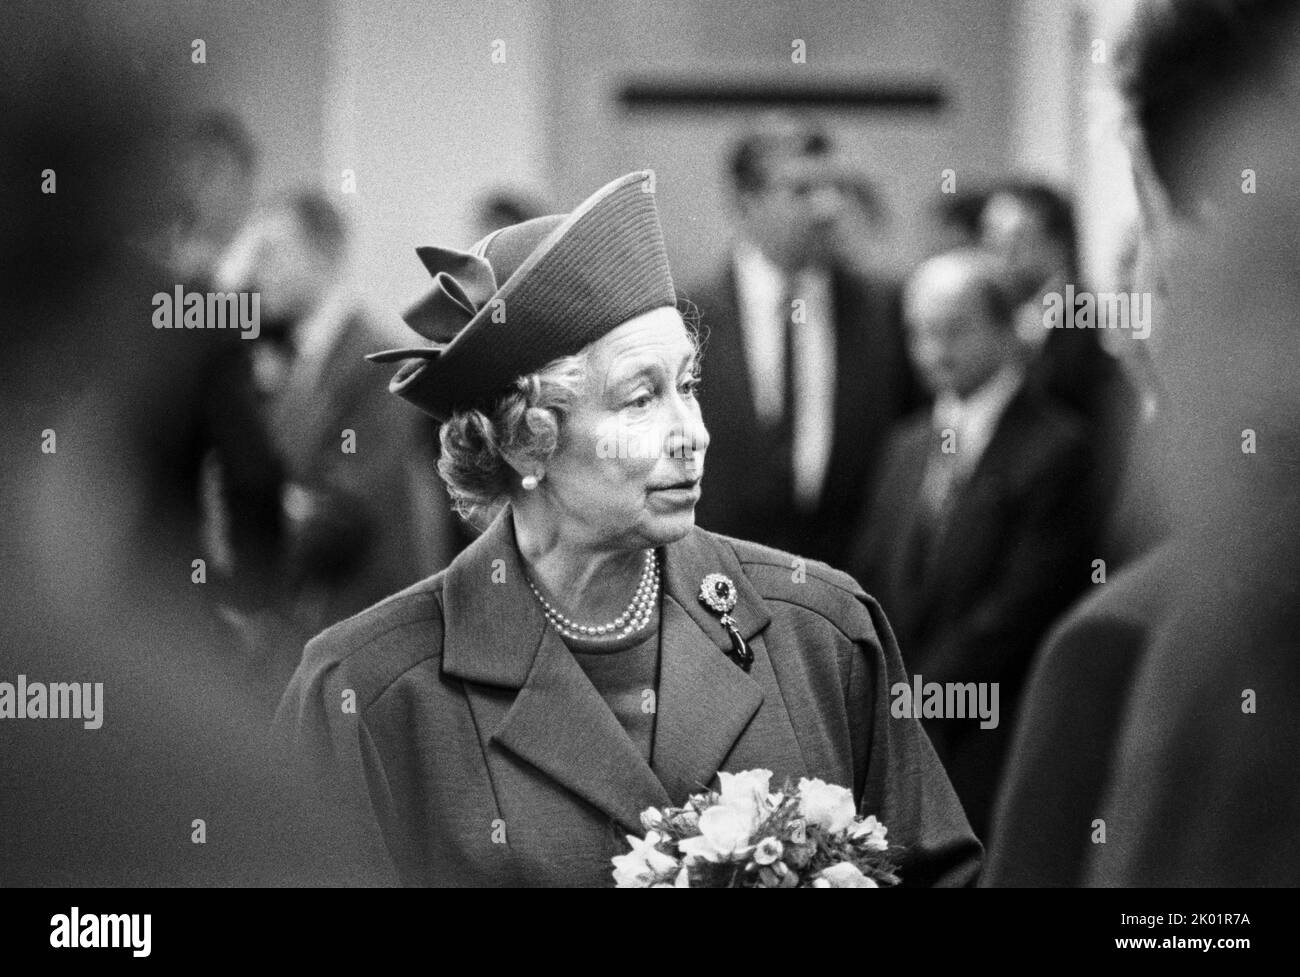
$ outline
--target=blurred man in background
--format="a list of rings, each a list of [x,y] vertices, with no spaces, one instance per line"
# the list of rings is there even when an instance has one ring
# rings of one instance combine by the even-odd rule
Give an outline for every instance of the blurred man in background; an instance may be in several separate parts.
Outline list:
[[[1034,676],[998,810],[985,882],[991,885],[1208,886],[1295,886],[1300,880],[1300,787],[1294,773],[1300,746],[1300,442],[1293,419],[1300,413],[1300,348],[1295,311],[1300,305],[1300,168],[1294,150],[1300,113],[1300,7],[1280,0],[1185,0],[1143,3],[1121,56],[1121,85],[1136,124],[1133,159],[1143,218],[1143,279],[1158,297],[1151,352],[1164,387],[1169,440],[1155,483],[1169,512],[1170,539],[1096,592],[1057,629]]]
[[[978,836],[984,835],[1018,699],[1036,648],[1053,620],[1066,609],[1087,583],[1093,521],[1077,487],[1088,471],[1089,455],[1083,424],[1027,380],[1026,351],[1014,328],[1014,304],[1003,264],[992,254],[968,249],[934,257],[922,265],[906,287],[905,305],[912,357],[935,397],[934,407],[907,420],[892,436],[874,500],[866,511],[851,571],[888,611],[908,671],[929,683],[998,683],[1000,717],[996,727],[984,728],[973,718],[927,718],[924,722]]]
[[[703,417],[716,437],[706,473],[709,485],[696,516],[704,528],[757,541],[842,566],[864,492],[874,477],[886,431],[920,396],[905,355],[894,286],[865,278],[846,257],[863,222],[845,220],[865,213],[861,196],[838,180],[827,134],[807,123],[781,116],[738,144],[730,162],[738,234],[723,268],[712,281],[684,293],[698,308],[706,336]]]
[[[288,485],[285,497],[290,537],[285,573],[291,621],[287,655],[278,662],[278,677],[286,681],[307,638],[446,565],[450,558],[450,510],[434,469],[435,451],[432,433],[388,394],[385,380],[364,357],[392,340],[346,283],[347,230],[342,216],[323,193],[302,191],[275,203],[250,224],[222,264],[221,288],[259,292],[266,325],[254,351],[255,374],[276,448],[286,467]]]
[[[967,188],[958,193],[942,194],[928,213],[928,239],[925,253],[930,256],[964,248],[980,246],[981,240],[981,217],[988,199],[988,188],[978,187]]]
[[[1064,297],[1069,285],[1079,294],[1089,287],[1080,280],[1076,221],[1072,204],[1064,194],[1041,182],[1014,179],[1000,184],[989,194],[979,214],[980,244],[1002,257],[1011,270],[1018,308],[1016,319],[1021,340],[1034,352],[1029,365],[1029,381],[1041,385],[1055,401],[1076,413],[1086,428],[1094,463],[1084,488],[1101,525],[1113,509],[1140,408],[1137,392],[1118,359],[1106,350],[1099,329],[1044,328],[1044,297],[1050,293]],[[1118,545],[1096,555],[1114,568],[1132,553]],[[1073,324],[1073,309],[1062,324]]]
[[[212,281],[218,262],[251,214],[255,198],[258,155],[253,138],[239,118],[227,112],[216,111],[203,114],[171,140],[167,151],[172,160],[168,182],[172,208],[157,242],[164,263],[183,281],[203,291]]]
[[[158,446],[156,485],[175,492],[175,500],[158,508],[185,522],[192,552],[210,562],[215,585],[208,591],[218,603],[250,611],[271,604],[278,581],[275,571],[285,541],[280,501],[283,473],[258,408],[252,373],[252,347],[236,331],[199,329],[175,333],[164,329],[153,336],[149,356],[172,365],[158,397],[168,407],[155,418],[152,437]],[[131,235],[137,254],[149,263],[156,291],[170,294],[178,284],[187,294],[212,292],[217,263],[253,206],[257,156],[253,138],[234,115],[212,111],[165,129],[167,136],[154,142],[161,193],[153,205],[142,209],[137,233]]]
[[[159,411],[149,420],[145,452],[136,460],[142,475],[142,506],[161,538],[178,543],[177,559],[204,559],[211,577],[202,593],[216,606],[237,606],[247,612],[272,602],[283,534],[279,500],[282,470],[261,422],[252,381],[249,347],[238,330],[153,330],[146,333],[124,328],[117,340],[121,348],[159,367],[152,399]],[[130,277],[151,283],[150,295],[209,291],[216,258],[251,205],[256,158],[251,138],[234,117],[219,112],[179,118],[150,117],[122,125],[122,146],[113,148],[149,171],[147,182],[124,175],[114,207],[101,200],[82,202],[83,221],[89,225],[109,211],[113,219],[113,246]],[[70,242],[85,237],[79,225],[66,230]],[[220,526],[220,542],[215,541],[214,523]]]

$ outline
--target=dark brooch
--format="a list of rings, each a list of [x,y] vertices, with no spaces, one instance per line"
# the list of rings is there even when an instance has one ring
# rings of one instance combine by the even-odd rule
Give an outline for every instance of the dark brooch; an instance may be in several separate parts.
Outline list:
[[[749,671],[754,661],[754,655],[742,637],[730,612],[735,607],[737,600],[735,585],[729,577],[719,573],[711,573],[703,579],[698,597],[701,603],[720,616],[720,621],[727,630],[733,648],[727,655],[745,671]]]

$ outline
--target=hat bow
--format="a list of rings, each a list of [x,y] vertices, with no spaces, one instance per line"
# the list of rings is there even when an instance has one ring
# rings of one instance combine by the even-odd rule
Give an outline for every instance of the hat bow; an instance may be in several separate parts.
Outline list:
[[[495,276],[487,260],[475,254],[448,248],[428,246],[416,248],[416,253],[433,278],[433,287],[403,314],[404,322],[435,345],[387,350],[367,355],[367,360],[383,363],[407,359],[436,360],[490,300],[497,291]]]

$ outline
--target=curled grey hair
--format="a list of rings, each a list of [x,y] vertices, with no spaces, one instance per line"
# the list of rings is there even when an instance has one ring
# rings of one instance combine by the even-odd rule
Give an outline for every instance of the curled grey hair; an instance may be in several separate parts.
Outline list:
[[[507,459],[532,462],[541,468],[559,445],[561,423],[586,384],[588,355],[586,351],[554,360],[539,370],[519,378],[511,391],[499,398],[490,411],[471,408],[455,412],[440,428],[441,456],[437,467],[457,512],[480,529],[488,523],[505,502],[518,474]]]

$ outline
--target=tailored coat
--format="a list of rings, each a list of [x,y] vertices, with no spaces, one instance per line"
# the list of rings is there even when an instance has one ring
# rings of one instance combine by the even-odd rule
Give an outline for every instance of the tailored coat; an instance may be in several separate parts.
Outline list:
[[[879,606],[846,575],[818,563],[798,564],[785,553],[700,530],[663,547],[659,670],[653,750],[648,763],[568,650],[529,590],[509,507],[446,570],[327,630],[310,642],[280,706],[276,723],[318,761],[331,784],[356,811],[359,849],[389,863],[395,884],[450,886],[612,886],[612,856],[626,852],[625,834],[641,834],[640,811],[683,803],[690,793],[717,785],[716,773],[766,767],[775,783],[813,776],[850,788],[862,812],[877,815],[889,828],[889,842],[904,846],[900,871],[906,885],[969,885],[978,873],[983,851],[919,722],[891,717],[889,689],[906,678],[892,634]],[[756,658],[748,674],[725,655],[731,641],[716,615],[696,598],[709,573],[723,573],[736,583],[737,604],[731,613]]]

